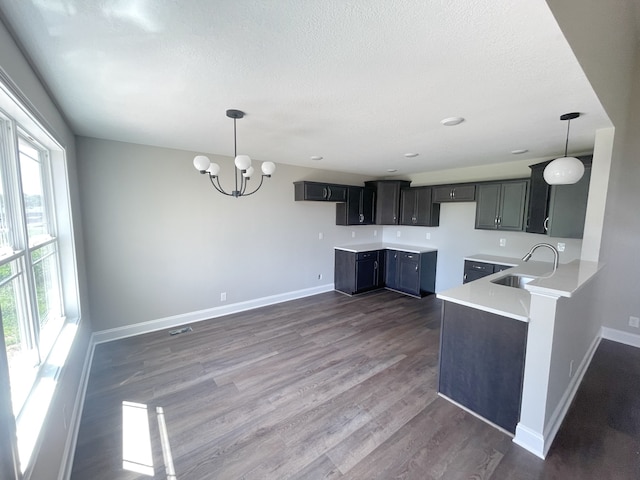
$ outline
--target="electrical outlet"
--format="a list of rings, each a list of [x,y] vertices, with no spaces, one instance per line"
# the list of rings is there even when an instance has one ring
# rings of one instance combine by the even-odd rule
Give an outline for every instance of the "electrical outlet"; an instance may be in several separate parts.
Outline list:
[[[506,245],[506,238],[500,238],[499,241],[499,246],[501,247],[505,247]]]
[[[430,240],[431,239],[431,235],[430,232],[427,232],[426,235],[426,240]]]
[[[377,230],[374,230],[373,235],[375,237],[377,237]]]
[[[220,295],[220,300],[221,302],[225,302],[227,300],[227,296],[226,292],[222,292]]]
[[[562,242],[558,242],[557,245],[557,250],[560,252],[564,252],[565,250],[566,244]]]
[[[630,316],[629,319],[629,326],[637,328],[640,328],[640,318],[632,316]]]
[[[322,240],[323,238],[323,233],[321,232],[319,232],[318,236],[319,240]]]
[[[401,237],[401,232],[402,231],[398,230],[396,235],[398,239],[399,238]]]
[[[570,377],[572,377],[574,372],[573,367],[574,369],[574,360],[571,360],[570,362],[570,366],[569,373]]]
[[[355,238],[356,237],[356,233],[357,232],[353,231],[351,233],[352,238]]]

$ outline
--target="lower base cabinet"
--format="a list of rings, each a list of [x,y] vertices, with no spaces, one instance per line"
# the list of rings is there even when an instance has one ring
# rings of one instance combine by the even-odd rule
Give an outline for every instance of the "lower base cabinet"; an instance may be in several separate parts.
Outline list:
[[[335,250],[334,281],[335,285],[335,289],[351,295],[382,287],[384,278],[384,250],[361,252],[349,252],[341,250]]]
[[[521,402],[528,323],[449,302],[443,302],[443,309],[440,348],[439,392],[454,401],[509,432],[514,433],[519,419]]]
[[[335,256],[334,284],[336,290],[352,295],[383,287],[413,296],[419,297],[435,292],[435,280],[436,274],[437,252],[418,253],[395,250],[382,250],[362,252],[352,252],[336,249]]]
[[[385,287],[394,290],[414,296],[421,296],[435,292],[435,281],[437,258],[437,252],[415,253],[396,250],[389,250],[387,253],[385,275]]]

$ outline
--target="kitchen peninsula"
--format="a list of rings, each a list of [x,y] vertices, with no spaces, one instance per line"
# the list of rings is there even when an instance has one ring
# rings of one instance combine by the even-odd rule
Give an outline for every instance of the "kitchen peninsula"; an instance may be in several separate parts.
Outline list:
[[[574,321],[579,321],[579,316],[574,313],[579,307],[573,298],[601,267],[596,263],[577,260],[566,264],[560,264],[554,272],[553,264],[474,255],[465,260],[515,265],[508,269],[439,293],[437,297],[444,301],[441,333],[439,391],[441,395],[509,434],[515,435],[514,441],[543,459],[558,429],[597,343],[591,347],[583,358],[572,359],[566,367],[555,365],[565,361],[558,355],[552,356],[554,337],[564,330],[556,328],[557,315],[560,310]],[[561,387],[563,395],[551,391],[551,385]],[[518,287],[508,286],[503,283],[510,283]]]

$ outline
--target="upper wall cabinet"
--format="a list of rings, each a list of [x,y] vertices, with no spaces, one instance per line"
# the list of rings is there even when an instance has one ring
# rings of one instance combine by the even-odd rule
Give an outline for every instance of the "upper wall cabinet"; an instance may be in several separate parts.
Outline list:
[[[347,187],[347,199],[346,203],[336,203],[336,225],[369,225],[374,223],[375,217],[375,192],[373,189],[354,186]]]
[[[296,201],[319,201],[342,202],[347,202],[347,190],[348,186],[343,185],[305,181],[300,181],[298,182],[294,182],[295,192],[294,197]]]
[[[405,188],[401,189],[400,200],[400,225],[426,226],[439,226],[440,205],[432,203],[432,187],[416,187],[414,188]]]
[[[435,203],[458,202],[466,202],[475,201],[476,184],[455,184],[453,185],[442,185],[433,187],[433,194],[432,201]]]
[[[526,206],[527,207],[529,179],[477,184],[476,192],[476,229],[504,230],[519,231],[524,231]]]
[[[578,157],[585,165],[585,174],[576,184],[568,185],[549,185],[544,181],[543,174],[544,168],[551,162],[545,162],[531,166],[531,189],[528,213],[528,218],[526,232],[533,233],[546,234],[552,237],[573,238],[582,238],[583,234],[591,171],[592,155]]]
[[[400,189],[410,187],[410,181],[394,180],[379,180],[377,181],[369,181],[365,182],[365,187],[372,188],[376,191],[376,196],[375,209],[376,213],[375,218],[375,223],[379,225],[399,225]]]

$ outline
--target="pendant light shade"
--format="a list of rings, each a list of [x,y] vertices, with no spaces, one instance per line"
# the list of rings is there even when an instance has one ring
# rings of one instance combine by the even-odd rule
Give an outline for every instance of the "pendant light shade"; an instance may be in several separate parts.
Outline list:
[[[546,166],[543,175],[545,181],[550,185],[576,184],[581,179],[584,173],[584,164],[577,158],[567,156],[570,121],[581,116],[578,112],[563,114],[559,120],[568,121],[564,156],[554,160]]]
[[[578,159],[574,157],[561,157],[551,162],[545,169],[543,175],[546,182],[551,185],[574,184],[578,182],[582,177],[584,173],[584,164]]]

